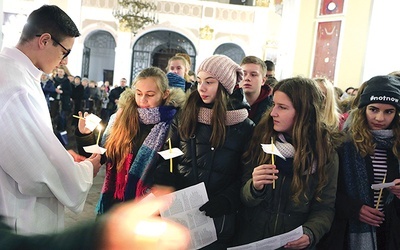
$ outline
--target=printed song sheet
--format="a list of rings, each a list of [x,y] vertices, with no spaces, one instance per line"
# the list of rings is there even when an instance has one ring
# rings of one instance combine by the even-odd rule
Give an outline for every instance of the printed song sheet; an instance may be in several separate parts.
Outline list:
[[[217,240],[215,225],[212,219],[199,211],[199,207],[208,201],[208,197],[206,191],[204,183],[202,183],[168,194],[173,196],[173,201],[169,209],[161,212],[162,217],[172,220],[185,226],[190,230],[191,238],[191,244],[190,249],[198,249],[208,245]]]
[[[285,245],[289,242],[299,239],[303,234],[302,226],[299,226],[299,227],[293,230],[286,233],[275,236],[268,238],[255,242],[250,243],[248,244],[230,248],[227,249],[229,250],[259,250],[272,249],[276,249],[281,247]]]

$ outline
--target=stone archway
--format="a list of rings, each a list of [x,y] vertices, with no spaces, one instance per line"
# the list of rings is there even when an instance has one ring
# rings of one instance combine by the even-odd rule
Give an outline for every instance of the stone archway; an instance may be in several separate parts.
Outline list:
[[[214,53],[215,54],[220,54],[228,56],[230,58],[237,63],[240,64],[240,63],[245,56],[245,54],[242,48],[239,46],[233,43],[226,43],[219,46],[218,46]]]
[[[97,30],[89,34],[85,39],[84,44],[82,66],[82,77],[85,77],[95,81],[109,81],[111,85],[113,82],[113,77],[115,57],[115,51],[116,43],[113,36],[109,32],[101,30]]]
[[[145,68],[152,66],[157,66],[164,70],[165,70],[169,58],[177,53],[187,53],[191,57],[192,65],[192,69],[194,69],[195,65],[196,52],[193,43],[186,37],[176,32],[170,31],[152,31],[141,36],[133,46],[131,74],[131,81],[135,78],[138,73]]]

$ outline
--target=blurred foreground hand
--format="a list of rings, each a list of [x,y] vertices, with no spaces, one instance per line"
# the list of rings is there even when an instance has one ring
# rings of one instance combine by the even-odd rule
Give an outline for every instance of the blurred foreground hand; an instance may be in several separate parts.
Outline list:
[[[188,229],[179,224],[162,218],[158,216],[159,212],[167,208],[170,204],[171,200],[165,197],[153,197],[155,198],[146,199],[140,202],[128,202],[118,206],[109,212],[108,215],[104,215],[102,219],[105,226],[102,238],[101,249],[136,249],[145,250],[149,249],[166,250],[170,250],[188,249],[190,242],[190,235]]]

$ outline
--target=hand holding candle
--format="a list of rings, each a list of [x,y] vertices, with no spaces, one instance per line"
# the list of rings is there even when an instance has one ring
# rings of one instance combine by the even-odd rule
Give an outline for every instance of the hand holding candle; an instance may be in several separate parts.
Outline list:
[[[83,113],[80,111],[79,110],[78,115],[73,115],[73,117],[79,119],[77,128],[81,134],[85,134],[83,135],[89,134],[94,130],[92,129],[87,128],[87,117],[90,115],[87,112]],[[97,127],[97,124],[96,125]]]

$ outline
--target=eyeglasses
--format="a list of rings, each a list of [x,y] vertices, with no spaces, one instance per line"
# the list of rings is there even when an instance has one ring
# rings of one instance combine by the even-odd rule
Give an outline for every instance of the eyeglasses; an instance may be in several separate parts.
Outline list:
[[[62,60],[66,58],[71,52],[71,49],[68,49],[65,47],[59,42],[51,36],[51,38],[54,42],[60,46],[66,51],[63,55],[63,56]],[[36,35],[36,37],[40,37],[42,35]]]

